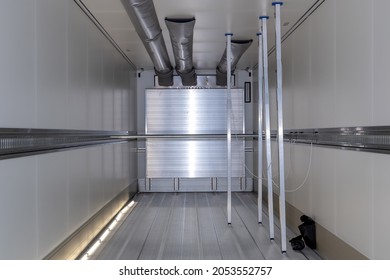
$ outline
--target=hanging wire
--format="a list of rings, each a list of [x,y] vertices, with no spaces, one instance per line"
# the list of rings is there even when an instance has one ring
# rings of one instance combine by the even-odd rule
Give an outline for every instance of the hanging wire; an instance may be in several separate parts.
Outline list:
[[[306,175],[302,183],[297,187],[293,189],[285,189],[285,192],[290,193],[296,192],[297,191],[302,188],[305,184],[309,176],[311,170],[312,162],[312,160],[313,144],[311,141],[310,150],[309,162],[307,170]],[[275,185],[278,189],[280,188],[279,185],[274,182],[276,181],[273,181],[274,187]]]

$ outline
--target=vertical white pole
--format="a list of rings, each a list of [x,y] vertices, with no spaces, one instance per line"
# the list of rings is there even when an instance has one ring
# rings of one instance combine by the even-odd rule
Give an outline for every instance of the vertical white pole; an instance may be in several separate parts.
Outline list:
[[[262,33],[257,33],[258,39],[258,223],[262,224],[262,168],[263,170],[262,163],[262,152],[263,148],[262,141],[262,117],[263,111],[262,113],[263,101],[263,69],[262,46]]]
[[[231,88],[231,39],[232,33],[226,33],[227,41],[227,49],[226,47],[227,53],[227,162],[228,160],[227,167],[227,181],[228,185],[227,196],[227,214],[228,224],[231,224],[231,186],[232,168],[231,145]]]
[[[282,88],[282,70],[281,47],[281,33],[280,12],[280,8],[283,2],[273,2],[272,4],[275,9],[275,23],[276,45],[277,74],[277,105],[278,127],[278,144],[279,166],[279,187],[280,185],[279,203],[281,238],[281,247],[282,253],[286,253],[286,226],[285,193],[285,177],[284,170],[285,172],[284,159],[284,142],[283,135],[284,131],[283,122],[283,111]]]
[[[267,171],[267,180],[268,202],[269,227],[270,235],[270,239],[273,240],[274,238],[274,226],[273,203],[273,191],[272,168],[271,140],[270,115],[270,100],[269,96],[268,73],[268,58],[267,25],[267,20],[270,18],[267,16],[261,16],[260,18],[262,22],[263,46],[263,63],[264,71],[263,69],[264,81],[264,100],[265,122],[266,153],[267,165],[266,167]]]

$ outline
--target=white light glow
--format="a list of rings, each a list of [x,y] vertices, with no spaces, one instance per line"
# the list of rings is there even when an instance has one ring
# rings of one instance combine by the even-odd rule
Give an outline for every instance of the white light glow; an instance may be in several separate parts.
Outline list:
[[[95,242],[92,247],[90,247],[86,254],[85,253],[81,259],[82,260],[88,260],[91,256],[98,248],[101,244],[108,236],[117,225],[119,221],[123,218],[124,214],[136,203],[132,200],[130,203],[119,212],[115,218],[100,237],[99,237],[98,241]]]
[[[105,240],[110,233],[110,230],[108,229],[100,236],[99,240],[102,242]]]
[[[119,222],[122,218],[124,214],[121,212],[119,213],[118,213],[115,219]]]
[[[113,222],[109,225],[108,229],[111,231],[115,228],[118,222],[117,220],[113,220]]]
[[[87,252],[88,257],[89,257],[97,250],[101,243],[99,239],[98,242],[97,240],[94,244]]]

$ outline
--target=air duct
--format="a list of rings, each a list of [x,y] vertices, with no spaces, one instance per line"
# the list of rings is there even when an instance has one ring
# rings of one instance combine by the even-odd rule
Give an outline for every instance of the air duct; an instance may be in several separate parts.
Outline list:
[[[162,33],[161,28],[159,24],[154,5],[152,0],[121,0],[121,1],[129,16],[135,28],[137,33],[142,41],[154,65],[155,72],[158,77],[159,86],[173,86],[173,71]]]
[[[231,66],[231,74],[233,74],[235,70],[237,64],[239,60],[243,54],[249,47],[251,44],[253,40],[232,40],[231,43],[231,55],[232,59]],[[227,52],[226,47],[223,55],[216,69],[216,84],[220,86],[226,86],[227,84]]]
[[[193,64],[193,33],[195,22],[195,18],[165,18],[165,22],[169,32],[171,40],[176,66],[176,71],[181,78],[183,86],[197,86],[197,78]]]

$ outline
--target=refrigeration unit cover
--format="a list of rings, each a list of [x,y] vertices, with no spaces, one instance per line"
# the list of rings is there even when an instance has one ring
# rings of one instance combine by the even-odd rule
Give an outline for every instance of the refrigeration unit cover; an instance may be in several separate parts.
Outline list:
[[[227,90],[222,89],[147,89],[145,94],[146,118],[145,126],[146,133],[151,135],[156,134],[168,135],[175,134],[226,134],[227,128]],[[146,142],[146,178],[227,178],[227,146],[226,137],[218,139],[214,138],[201,139],[197,138],[173,139],[163,139],[149,138]],[[244,132],[244,112],[243,89],[231,89],[231,97],[232,111],[231,120],[232,133],[240,134]],[[239,178],[244,177],[244,140],[232,137],[232,177]]]

